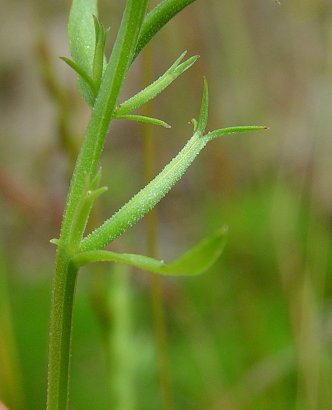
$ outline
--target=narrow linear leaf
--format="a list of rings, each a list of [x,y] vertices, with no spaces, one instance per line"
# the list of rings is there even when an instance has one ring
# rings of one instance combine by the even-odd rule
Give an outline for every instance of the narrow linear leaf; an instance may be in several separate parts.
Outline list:
[[[188,276],[202,274],[214,264],[221,254],[224,248],[226,241],[227,228],[225,226],[207,238],[194,247],[179,258],[169,264],[162,261],[142,255],[119,253],[101,250],[84,252],[77,255],[73,261],[78,267],[89,263],[98,262],[115,262],[122,263],[142,269],[146,271],[163,275],[177,276],[181,275]]]
[[[187,54],[187,50],[186,50],[181,53],[181,54],[170,67],[167,71],[170,71],[174,69],[179,65],[186,55]]]
[[[90,189],[93,190],[97,189],[100,185],[102,174],[102,167],[99,167],[99,168],[95,174],[94,177],[91,178]]]
[[[159,94],[175,80],[179,76],[191,67],[197,60],[199,56],[194,56],[190,58],[181,64],[180,64],[186,53],[185,51],[166,72],[159,78],[151,84],[141,91],[123,103],[118,107],[116,111],[116,115],[122,115],[127,114],[135,110],[154,98]]]
[[[186,7],[196,0],[162,0],[152,11],[148,13],[144,20],[140,34],[135,52],[134,58],[136,58],[140,52],[145,46],[155,35],[160,29],[164,26],[177,14]]]
[[[113,118],[118,119],[122,119],[140,122],[145,123],[149,123],[149,124],[161,126],[167,128],[171,128],[171,126],[165,122],[161,120],[145,116],[139,115],[131,115],[127,114],[129,115],[117,115]]]
[[[84,192],[80,198],[72,220],[72,228],[70,234],[69,241],[72,243],[77,244],[81,241],[89,219],[91,211],[95,202],[97,198],[108,190],[108,187],[104,186],[100,187],[101,175],[101,167],[95,174],[95,175],[91,177],[87,174],[85,174],[85,187]]]
[[[85,70],[72,60],[68,58],[64,57],[60,57],[61,61],[62,60],[76,72],[84,83],[88,86],[88,90],[87,91],[89,94],[88,99],[93,103],[96,93],[95,85],[92,78],[89,75]]]
[[[102,30],[102,25],[99,20],[97,16],[95,15],[93,15],[94,24],[95,32],[95,42],[96,42],[99,36],[100,32],[101,28]]]
[[[255,131],[266,130],[269,128],[265,126],[238,126],[236,127],[229,127],[216,130],[208,133],[206,136],[210,141],[217,138],[227,135],[238,133]]]
[[[87,225],[89,218],[93,205],[97,198],[108,190],[108,187],[104,186],[93,190],[88,190],[83,198],[82,198],[80,206],[78,206],[73,222],[73,227],[70,240],[74,243],[79,243],[81,240]]]
[[[193,127],[193,131],[196,132],[198,124],[196,119],[194,117],[189,123],[190,125],[191,123]]]
[[[96,43],[95,46],[95,50],[93,62],[93,79],[95,86],[96,91],[98,92],[104,70],[104,66],[106,62],[105,53],[105,46],[106,42],[107,32],[96,16],[93,16],[94,20],[95,30],[95,39]]]
[[[91,77],[92,77],[93,63],[95,48],[95,31],[93,15],[98,16],[97,4],[97,0],[73,0],[70,12],[68,24],[68,35],[71,54],[74,61],[79,67]],[[94,103],[89,92],[89,88],[86,83],[82,78],[79,78],[79,84],[85,99],[90,106]]]
[[[208,84],[206,78],[204,78],[203,96],[202,99],[200,112],[199,116],[198,121],[196,124],[194,121],[194,128],[197,133],[201,135],[203,135],[204,131],[205,131],[208,119],[208,97],[209,99]]]

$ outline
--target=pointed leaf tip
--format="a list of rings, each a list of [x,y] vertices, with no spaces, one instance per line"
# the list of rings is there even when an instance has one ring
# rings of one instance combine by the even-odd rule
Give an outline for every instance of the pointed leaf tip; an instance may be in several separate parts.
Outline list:
[[[204,132],[207,124],[208,116],[208,100],[209,96],[208,87],[208,83],[205,77],[204,78],[204,84],[202,100],[201,104],[201,108],[198,121],[196,131],[202,135],[203,135]]]
[[[187,252],[173,262],[169,263],[141,255],[118,253],[101,250],[83,252],[74,257],[73,261],[78,267],[89,263],[98,262],[116,262],[123,263],[154,273],[170,276],[192,276],[201,274],[208,270],[216,261],[221,254],[225,246],[227,229],[223,227],[199,243]]]
[[[128,114],[126,115],[115,115],[114,118],[117,119],[121,119],[135,121],[143,123],[147,123],[149,124],[161,126],[168,129],[172,127],[170,125],[164,121],[154,118],[141,115],[136,115]]]
[[[197,128],[197,121],[194,117],[189,123],[188,121],[188,124],[192,124],[194,133],[196,132]]]
[[[189,58],[185,61],[175,67],[174,66],[173,72],[175,76],[179,76],[180,75],[186,71],[198,60],[199,56],[196,55]],[[171,72],[171,70],[168,70],[168,72]]]
[[[81,66],[74,61],[66,57],[60,56],[62,57],[58,57],[63,61],[78,74],[81,80],[86,85],[87,89],[89,92],[89,96],[87,95],[85,96],[91,106],[93,104],[93,100],[96,94],[95,85],[92,78],[90,76]]]
[[[208,139],[210,141],[217,138],[227,135],[246,132],[259,131],[266,130],[269,128],[265,126],[237,126],[235,127],[228,127],[220,129],[207,133],[206,136]]]
[[[184,58],[187,53],[187,50],[185,50],[176,60],[170,67],[167,71],[171,71],[177,68],[178,66]]]
[[[185,61],[181,63],[186,53],[187,52],[183,52],[165,73],[160,77],[152,83],[132,97],[127,100],[119,105],[114,113],[118,116],[126,115],[137,109],[143,105],[147,102],[153,99],[158,95],[173,82],[177,78],[194,64],[198,57],[194,56],[189,58]]]
[[[100,28],[100,23],[98,18],[94,13],[92,16],[94,21],[95,35],[95,39],[97,39],[99,34]]]

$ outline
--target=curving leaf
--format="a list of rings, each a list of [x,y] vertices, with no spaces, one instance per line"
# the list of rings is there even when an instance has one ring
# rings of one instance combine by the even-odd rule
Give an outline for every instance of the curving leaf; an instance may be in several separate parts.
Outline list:
[[[227,227],[223,227],[213,234],[201,242],[176,260],[170,263],[166,263],[156,259],[141,255],[121,253],[117,253],[109,251],[100,250],[83,252],[74,257],[73,262],[76,266],[80,266],[95,262],[114,262],[123,263],[154,273],[171,276],[191,276],[203,273],[207,270],[214,264],[221,254],[225,246],[227,235]]]
[[[173,17],[190,4],[196,0],[163,0],[150,12],[147,15],[144,20],[136,48],[134,58],[136,58],[140,52],[145,46],[163,26],[165,26]]]
[[[165,122],[161,120],[154,118],[149,117],[140,115],[131,115],[127,114],[129,115],[115,115],[114,118],[117,119],[122,119],[140,122],[145,123],[149,123],[149,124],[161,126],[167,128],[171,128],[171,126]]]
[[[98,14],[97,5],[97,0],[73,0],[70,12],[68,24],[68,35],[71,54],[74,61],[89,77],[93,77],[93,63],[95,51],[95,28],[93,16]],[[89,91],[89,87],[83,79],[79,77],[79,84],[85,99],[91,107],[93,104],[93,98]]]
[[[177,60],[173,64],[164,74],[151,84],[141,91],[132,97],[121,104],[117,108],[114,115],[124,115],[129,113],[135,110],[154,98],[159,94],[175,80],[179,76],[191,67],[197,60],[199,56],[194,56],[190,58],[182,63],[181,62],[187,52],[183,52]]]

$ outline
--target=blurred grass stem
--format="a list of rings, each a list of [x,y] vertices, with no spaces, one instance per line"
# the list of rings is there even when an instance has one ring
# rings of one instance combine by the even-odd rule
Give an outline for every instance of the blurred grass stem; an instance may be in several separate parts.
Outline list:
[[[24,395],[21,377],[21,370],[19,364],[16,339],[15,340],[14,325],[12,315],[9,291],[8,286],[7,267],[5,263],[5,253],[3,252],[1,240],[0,243],[0,327],[0,384],[0,398],[9,406],[10,406],[16,410],[21,410],[25,408],[24,401]]]
[[[151,295],[152,311],[157,348],[162,405],[165,410],[171,410],[173,409],[168,359],[167,344],[167,334],[163,302],[161,277],[152,273],[149,274],[150,282],[150,289]],[[145,183],[147,184],[153,179],[155,171],[155,143],[152,126],[148,124],[143,124],[143,139],[144,163]],[[150,257],[157,257],[157,215],[155,207],[147,216],[147,252]],[[151,45],[147,46],[142,54],[142,82],[143,88],[152,82],[152,58]],[[152,103],[150,102],[144,106],[144,115],[151,116],[152,108]]]

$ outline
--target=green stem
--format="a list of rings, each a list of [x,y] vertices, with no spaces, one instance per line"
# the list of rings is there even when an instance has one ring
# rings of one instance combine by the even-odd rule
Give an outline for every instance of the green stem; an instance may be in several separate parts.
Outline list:
[[[77,270],[71,263],[71,258],[63,249],[59,249],[57,257],[57,267],[53,283],[53,287],[51,311],[51,323],[49,353],[48,382],[47,403],[47,410],[62,410],[67,409],[68,403],[69,377],[70,355],[70,351],[73,304]]]
[[[70,238],[70,232],[73,228],[72,223],[77,206],[84,191],[86,175],[92,177],[96,171],[98,164],[104,145],[109,126],[122,84],[128,69],[130,65],[140,29],[144,16],[146,8],[147,0],[128,0],[120,28],[113,49],[110,60],[106,68],[97,98],[93,109],[91,118],[75,168],[71,183],[69,194],[62,227],[61,239]]]
[[[85,191],[87,176],[91,180],[96,171],[112,116],[124,78],[130,65],[147,6],[147,0],[128,0],[125,9],[120,27],[109,62],[102,80],[99,93],[96,99],[91,118],[79,156],[77,160],[69,191],[60,235],[55,274],[51,310],[51,322],[49,342],[49,364],[47,406],[47,410],[66,410],[68,405],[68,389],[70,358],[70,349],[72,314],[75,285],[77,273],[77,269],[73,267],[71,260],[77,250],[79,245],[72,234],[76,228],[75,223],[77,213]]]

